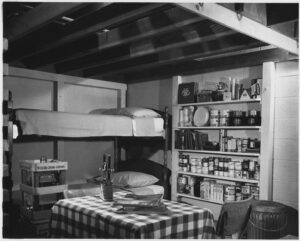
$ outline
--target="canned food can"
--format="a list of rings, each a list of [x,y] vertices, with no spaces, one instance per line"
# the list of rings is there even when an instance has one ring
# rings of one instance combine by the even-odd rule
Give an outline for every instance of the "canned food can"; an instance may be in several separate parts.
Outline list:
[[[242,194],[246,194],[247,195],[248,194],[249,196],[250,192],[250,186],[249,185],[245,185],[241,187],[241,192]]]
[[[182,159],[182,163],[187,164],[188,162],[188,158],[186,156]]]
[[[219,171],[218,170],[214,170],[214,175],[218,176],[219,175]]]
[[[235,164],[235,170],[237,171],[241,171],[242,170],[242,166],[240,161],[236,161]]]
[[[191,165],[191,171],[192,173],[196,173],[197,171],[197,169],[195,165]]]
[[[229,161],[228,164],[228,169],[230,170],[234,170],[235,168],[235,163],[233,161]]]
[[[235,186],[225,186],[224,190],[224,194],[227,195],[235,195]]]
[[[179,176],[177,181],[179,185],[180,184],[187,184],[187,177]]]
[[[247,171],[242,171],[242,178],[245,179],[249,179],[249,172]]]
[[[202,172],[202,167],[200,167],[198,166],[196,170],[197,173],[201,174]]]
[[[220,126],[228,126],[229,124],[229,118],[225,116],[220,116]]]
[[[197,164],[198,166],[202,166],[202,158],[197,158]]]
[[[241,179],[242,177],[242,171],[236,170],[235,171],[235,175],[234,173],[235,178]]]
[[[242,199],[242,194],[240,193],[236,193],[235,197],[236,201],[241,201]]]
[[[208,167],[208,163],[206,159],[202,161],[202,166],[204,167]]]
[[[235,176],[235,171],[233,170],[229,170],[228,173],[228,177],[234,178]]]
[[[224,171],[223,174],[224,177],[228,177],[228,172],[226,171]]]
[[[224,176],[224,172],[223,171],[219,171],[219,176]]]
[[[235,195],[224,195],[224,202],[231,201],[235,201]]]
[[[219,126],[219,111],[217,110],[211,110],[210,113],[210,126]]]
[[[202,170],[203,175],[204,174],[208,174],[208,170],[209,172],[208,167],[203,167]]]
[[[255,161],[254,160],[250,160],[249,165],[249,171],[255,171]]]
[[[197,159],[195,158],[191,158],[190,161],[190,165],[195,165],[193,166],[197,165]]]

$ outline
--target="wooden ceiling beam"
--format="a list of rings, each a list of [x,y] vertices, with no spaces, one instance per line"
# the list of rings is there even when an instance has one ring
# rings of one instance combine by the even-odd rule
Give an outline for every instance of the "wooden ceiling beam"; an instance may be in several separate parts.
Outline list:
[[[174,3],[177,5],[187,10],[196,14],[207,18],[218,23],[234,30],[271,45],[281,48],[294,54],[298,54],[298,44],[295,40],[273,30],[255,21],[244,16],[239,18],[236,12],[230,10],[218,4],[214,3]]]
[[[213,34],[206,36],[200,36],[194,33],[190,38],[180,41],[174,42],[170,44],[160,45],[153,40],[149,39],[145,41],[135,43],[135,42],[128,46],[126,51],[119,48],[119,49],[114,48],[110,50],[111,54],[105,54],[104,56],[100,53],[91,59],[85,58],[81,61],[78,59],[60,64],[55,65],[55,69],[56,69],[58,73],[64,73],[72,70],[85,69],[103,65],[116,63],[122,61],[126,61],[131,58],[135,58],[170,50],[185,47],[193,44],[202,43],[206,42],[211,41],[217,38],[222,38],[231,35],[236,34],[236,32],[230,30]],[[189,35],[187,31],[183,31],[183,34]],[[105,55],[110,57],[105,59]],[[116,55],[117,52],[120,55]]]
[[[59,3],[61,4],[53,3],[42,3],[38,6],[34,8],[27,13],[21,16],[14,21],[7,27],[7,31],[5,34],[9,41],[14,41],[44,26],[50,22],[85,5],[83,3],[75,2],[69,2],[67,3]]]
[[[133,72],[134,71],[141,70],[167,64],[174,63],[178,64],[190,59],[194,59],[212,54],[221,53],[229,51],[243,49],[253,47],[261,46],[261,43],[256,42],[252,39],[248,39],[246,43],[241,38],[240,34],[236,34],[238,35],[227,36],[221,39],[209,41],[203,44],[196,44],[188,46],[184,48],[175,48],[171,50],[165,51],[158,54],[151,54],[146,56],[134,58],[118,62],[117,63],[94,67],[83,71],[83,75],[87,77],[100,76],[105,74]],[[241,43],[236,45],[237,41],[241,41]]]
[[[254,52],[247,52],[239,51],[237,55],[234,56],[232,55],[220,57],[218,54],[215,59],[211,55],[209,59],[204,59],[201,61],[187,61],[183,64],[180,65],[170,64],[166,66],[159,66],[155,68],[149,69],[145,71],[140,71],[132,73],[128,73],[124,75],[124,79],[127,84],[139,82],[144,81],[157,80],[159,79],[170,78],[175,75],[186,75],[199,74],[230,69],[254,66],[270,61],[281,61],[293,59],[298,56],[289,54],[287,51],[277,48],[255,48]]]
[[[97,34],[98,40],[99,42],[97,46],[92,48],[89,45],[86,50],[80,51],[75,51],[72,53],[65,54],[59,51],[62,54],[54,56],[52,51],[43,54],[45,60],[43,62],[37,61],[31,66],[34,68],[38,68],[43,66],[46,64],[56,64],[56,69],[61,73],[74,70],[75,65],[79,67],[81,66],[75,63],[80,62],[80,58],[85,59],[89,56],[107,49],[141,40],[147,38],[155,37],[181,29],[192,24],[198,23],[204,19],[182,10],[181,8],[174,8],[161,12],[139,19],[136,21],[113,29],[107,32],[104,32]],[[33,56],[24,61],[30,61],[30,59],[36,59],[36,56]]]
[[[168,6],[168,8],[175,7],[169,5],[165,3],[158,3],[154,4],[148,4],[142,7],[124,13],[112,18],[105,21],[94,24],[86,28],[71,33],[58,39],[57,40],[42,46],[38,49],[35,49],[35,51],[25,52],[17,56],[14,56],[14,61],[31,56],[44,52],[52,50],[58,47],[71,42],[79,39],[85,36],[101,30],[109,28],[124,23],[130,22],[142,17],[146,14],[153,11],[160,10],[163,8]],[[112,3],[107,3],[103,2],[103,7],[106,7]]]
[[[198,16],[194,16],[188,12],[184,12],[181,8],[174,8],[166,11],[162,13],[158,13],[138,20],[136,22],[121,26],[110,31],[99,34],[99,50],[105,49],[130,42],[137,41],[143,38],[149,37],[156,36],[160,34],[164,34],[181,28],[204,20],[204,18]]]

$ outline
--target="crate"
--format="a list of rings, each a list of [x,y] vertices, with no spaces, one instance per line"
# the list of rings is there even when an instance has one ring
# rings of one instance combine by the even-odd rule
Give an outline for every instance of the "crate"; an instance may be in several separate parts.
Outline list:
[[[50,223],[50,219],[46,219],[35,221],[30,220],[26,217],[25,216],[21,216],[21,225],[22,233],[24,234],[25,238],[48,238],[50,235],[50,226],[49,228]]]
[[[35,188],[42,187],[55,186],[62,185],[66,183],[66,171],[68,167],[67,162],[63,162],[54,160],[50,160],[46,162],[42,162],[39,160],[22,160],[19,162],[21,170],[21,183],[24,185]]]
[[[53,205],[55,203],[64,196],[62,192],[53,193],[42,195],[35,195],[26,191],[21,187],[22,204],[22,208],[23,207],[27,209],[33,209],[34,211],[50,209]]]
[[[46,220],[44,219],[50,220],[51,216],[51,209],[40,210],[36,211],[30,208],[23,206],[20,211],[21,211],[21,215],[22,215],[28,219],[29,220],[35,222],[35,221]]]

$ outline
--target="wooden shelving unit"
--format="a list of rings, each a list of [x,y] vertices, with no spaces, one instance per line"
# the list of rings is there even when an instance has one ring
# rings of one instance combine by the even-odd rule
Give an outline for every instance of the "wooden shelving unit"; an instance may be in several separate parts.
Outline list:
[[[271,95],[273,87],[272,76],[272,66],[267,63],[262,65],[262,77],[263,81],[262,86],[262,96],[258,99],[240,100],[192,103],[182,104],[178,104],[178,85],[185,82],[196,81],[188,76],[177,76],[173,77],[173,89],[172,114],[173,118],[172,169],[172,199],[187,202],[211,209],[215,214],[217,219],[220,207],[223,202],[217,202],[208,200],[185,193],[179,193],[177,190],[177,179],[178,175],[191,176],[201,178],[205,178],[238,183],[247,183],[251,185],[258,185],[260,190],[259,198],[265,200],[270,200],[272,197],[272,153],[271,148],[273,141],[271,130],[272,124],[272,113],[270,113],[271,107],[274,104]],[[237,133],[242,133],[242,135],[258,137],[261,140],[260,153],[230,152],[202,150],[179,149],[175,148],[175,132],[179,130],[198,130],[207,131],[207,134],[216,136],[223,131],[228,132],[232,135],[240,135]],[[214,109],[247,110],[259,108],[261,112],[261,126],[202,126],[179,126],[179,110],[190,106],[196,107],[199,106],[207,106],[208,109]],[[204,157],[232,157],[232,161],[239,160],[250,159],[258,162],[260,166],[259,180],[227,177],[180,170],[178,164],[179,154],[188,155],[193,158]],[[199,82],[202,81],[200,77]]]

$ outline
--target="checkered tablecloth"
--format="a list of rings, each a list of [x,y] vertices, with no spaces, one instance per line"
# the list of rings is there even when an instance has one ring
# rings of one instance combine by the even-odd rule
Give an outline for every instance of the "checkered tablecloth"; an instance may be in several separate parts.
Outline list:
[[[116,207],[113,207],[111,202],[105,202],[98,197],[90,196],[59,200],[52,208],[51,227],[51,236],[55,238],[147,238],[152,239],[169,238],[195,238],[210,239],[215,237],[215,229],[213,220],[213,216],[210,210],[173,201],[163,200],[168,210],[161,213],[138,214],[132,213],[122,214],[116,213]],[[114,194],[114,199],[123,197],[127,193],[122,192],[118,192]]]

